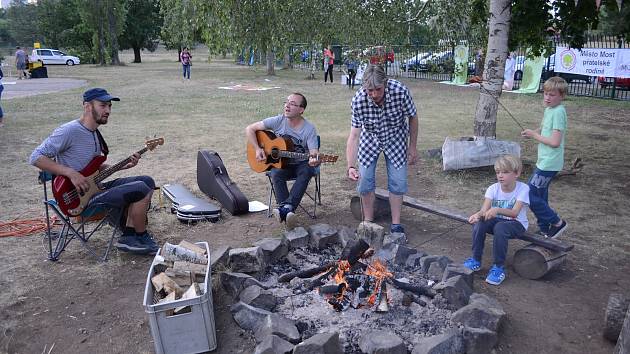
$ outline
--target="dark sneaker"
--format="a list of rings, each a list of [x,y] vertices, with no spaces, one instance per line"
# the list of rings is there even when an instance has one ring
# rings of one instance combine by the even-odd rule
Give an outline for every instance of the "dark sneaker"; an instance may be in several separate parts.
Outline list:
[[[289,211],[286,215],[285,219],[286,223],[286,227],[289,231],[294,229],[297,225],[298,221],[297,220],[297,216],[291,211]]]
[[[404,228],[401,224],[392,224],[390,228],[390,233],[405,233]]]
[[[495,265],[497,264],[493,265],[486,279],[486,282],[493,285],[499,285],[502,283],[506,276],[504,269],[504,267],[500,266]]]
[[[146,231],[142,234],[138,234],[137,236],[142,244],[148,246],[153,250],[157,251],[159,248],[158,244],[156,242],[152,236],[149,232]]]
[[[134,236],[121,236],[115,244],[115,245],[120,251],[136,253],[137,254],[150,254],[152,251],[154,255],[157,250],[153,250],[153,248],[141,242],[140,237]]]
[[[479,271],[481,267],[481,263],[473,258],[472,257],[467,259],[466,259],[463,264],[463,266],[469,269],[474,272]]]
[[[547,235],[548,237],[553,238],[559,237],[563,232],[567,229],[568,225],[566,221],[562,220],[562,222],[560,226],[556,226],[552,225],[551,224],[549,232]]]
[[[276,219],[279,223],[285,222],[286,220],[287,215],[289,212],[288,208],[280,207],[279,208],[275,208],[273,211],[273,214]]]

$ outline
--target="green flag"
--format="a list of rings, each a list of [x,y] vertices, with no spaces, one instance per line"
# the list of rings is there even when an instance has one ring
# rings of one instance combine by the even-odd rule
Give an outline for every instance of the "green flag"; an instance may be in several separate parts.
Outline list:
[[[455,61],[452,83],[460,85],[467,83],[468,63],[468,56],[469,48],[464,45],[459,45],[455,47],[454,54],[454,63]]]
[[[523,69],[523,75],[521,83],[519,90],[513,91],[519,93],[534,93],[538,92],[539,85],[544,64],[545,60],[543,56],[539,56],[532,59],[528,57],[525,61]]]

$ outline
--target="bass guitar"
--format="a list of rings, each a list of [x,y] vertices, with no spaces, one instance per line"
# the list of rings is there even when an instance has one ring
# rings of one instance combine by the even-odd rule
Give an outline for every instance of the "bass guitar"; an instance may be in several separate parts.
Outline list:
[[[102,171],[98,170],[107,158],[101,155],[94,158],[80,173],[88,179],[89,187],[85,192],[79,192],[68,177],[59,175],[54,178],[52,186],[52,191],[56,201],[61,211],[65,214],[71,216],[78,216],[84,210],[92,196],[98,192],[102,191],[101,182],[105,179],[121,169],[131,161],[131,156]],[[165,142],[163,138],[155,138],[157,139],[146,140],[144,148],[135,153],[141,155],[146,152],[154,149]]]
[[[277,137],[273,132],[261,130],[256,132],[256,136],[259,146],[261,146],[265,153],[267,159],[260,161],[256,159],[256,148],[248,142],[247,149],[247,157],[250,167],[256,172],[264,172],[274,168],[285,169],[289,159],[305,160],[309,160],[309,153],[303,153],[293,152],[293,143],[289,138]],[[335,163],[339,157],[334,155],[319,154],[317,158],[320,163]]]

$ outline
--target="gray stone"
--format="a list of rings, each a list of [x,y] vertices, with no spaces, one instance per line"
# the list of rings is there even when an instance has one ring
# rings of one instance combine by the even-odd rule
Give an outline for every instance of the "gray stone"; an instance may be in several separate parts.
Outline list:
[[[254,245],[260,247],[266,264],[271,264],[277,262],[288,254],[288,245],[279,238],[264,238],[254,243]]]
[[[418,250],[404,246],[405,245],[399,245],[394,261],[397,264],[401,265],[405,265],[410,256],[413,255],[418,254]]]
[[[309,243],[309,235],[306,229],[302,227],[297,227],[292,230],[286,231],[283,235],[283,242],[288,245],[290,249],[301,248],[307,247]]]
[[[384,237],[384,244],[389,243],[396,243],[402,245],[406,245],[407,243],[407,239],[405,233],[402,233],[397,232],[393,233],[387,234]]]
[[[264,339],[256,348],[254,354],[284,354],[291,353],[294,347],[294,345],[290,343],[275,335],[271,335]]]
[[[416,342],[412,354],[464,354],[465,352],[464,344],[461,332],[456,329],[451,329],[443,334],[420,338]]]
[[[469,299],[472,293],[472,290],[461,276],[456,276],[446,280],[445,282],[441,282],[435,285],[432,289],[439,291],[442,295],[448,302],[450,308],[456,310],[461,308],[469,303]]]
[[[370,246],[376,250],[380,249],[382,247],[384,240],[384,228],[381,226],[372,222],[365,221],[360,223],[358,228],[357,233],[359,237],[367,242]]]
[[[338,229],[338,238],[342,248],[346,247],[349,241],[353,240],[357,240],[358,238],[356,234],[356,230],[353,229],[346,226],[343,226]]]
[[[405,266],[414,269],[421,267],[421,263],[420,262],[421,258],[425,257],[427,255],[423,252],[419,252],[414,254],[409,255],[409,256],[405,262]]]
[[[368,354],[407,354],[407,349],[402,339],[392,332],[381,330],[370,330],[363,334],[359,341],[359,346],[362,352]]]
[[[339,339],[339,335],[338,331],[333,333],[321,333],[313,336],[302,342],[294,347],[293,354],[344,354],[343,347]]]
[[[276,307],[278,301],[275,295],[269,290],[265,290],[259,286],[255,285],[251,285],[240,292],[239,296],[239,300],[244,303],[252,306],[266,310],[271,311]]]
[[[228,246],[221,246],[216,249],[212,250],[210,255],[211,269],[216,272],[218,270],[222,270],[226,268],[228,263],[229,255],[229,250],[232,248]]]
[[[440,255],[427,255],[429,256],[425,256],[420,259],[421,268],[422,272],[427,273],[432,262],[439,262],[442,266],[444,270],[448,264],[452,263],[452,262],[448,257]]]
[[[254,273],[260,272],[264,267],[264,258],[260,247],[250,247],[246,248],[237,248],[229,250],[229,266],[233,272]]]
[[[390,261],[394,259],[397,253],[397,252],[399,245],[395,243],[385,243],[387,244],[383,244],[381,248],[376,251],[375,256],[375,257],[385,261]]]
[[[497,333],[506,315],[506,314],[501,306],[497,301],[482,294],[474,294],[470,296],[470,301],[468,305],[461,308],[452,314],[452,321],[461,323],[465,326],[476,328],[485,328]]]
[[[441,263],[436,261],[437,262],[434,262],[430,263],[427,273],[430,279],[438,281],[440,281],[442,278],[446,267]]]
[[[297,328],[293,320],[288,319],[277,314],[271,314],[265,319],[255,332],[255,337],[257,342],[261,342],[271,335],[275,335],[294,344],[299,342],[301,338]]]
[[[227,293],[234,298],[238,297],[238,296],[242,290],[252,285],[257,285],[264,289],[267,289],[267,287],[256,279],[247,274],[242,273],[228,272],[223,272],[219,274],[220,281],[222,286]]]
[[[242,302],[237,303],[232,305],[230,309],[234,319],[237,323],[242,329],[247,330],[255,331],[266,322],[268,316],[272,314],[271,312],[248,305]]]
[[[466,349],[466,354],[486,354],[491,352],[498,342],[498,337],[497,333],[488,329],[484,328],[480,328],[464,327],[463,331],[463,335],[464,345]]]
[[[464,279],[471,289],[473,289],[473,283],[474,275],[473,277],[474,272],[470,269],[460,264],[449,264],[446,268],[444,272],[442,277],[442,281],[446,281],[448,279],[457,275],[461,275],[463,279]]]
[[[309,227],[309,232],[310,238],[309,243],[310,247],[320,250],[332,245],[339,243],[337,232],[335,228],[327,224],[316,224]]]

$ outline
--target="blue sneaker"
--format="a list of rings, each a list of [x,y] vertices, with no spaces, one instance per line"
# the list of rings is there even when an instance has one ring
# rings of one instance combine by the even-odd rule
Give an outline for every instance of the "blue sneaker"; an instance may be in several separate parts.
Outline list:
[[[493,285],[499,285],[502,283],[506,276],[506,274],[504,270],[504,267],[499,266],[495,265],[493,265],[486,279],[486,282]]]
[[[463,264],[463,266],[473,271],[474,272],[479,271],[481,267],[481,263],[473,258],[472,257],[467,259],[466,259]]]
[[[282,206],[278,208],[276,208],[273,210],[273,214],[276,219],[279,223],[285,222],[286,220],[287,215],[290,211],[289,209]]]
[[[392,224],[390,228],[390,233],[405,233],[403,225],[399,224]]]
[[[140,242],[145,245],[149,247],[154,251],[155,251],[156,253],[159,248],[158,244],[156,242],[151,234],[147,231],[146,231],[142,234],[137,234],[136,237],[139,238]]]
[[[120,236],[115,244],[115,245],[120,251],[146,255],[149,254],[155,254],[157,250],[145,244],[141,241],[140,237],[136,236]]]

